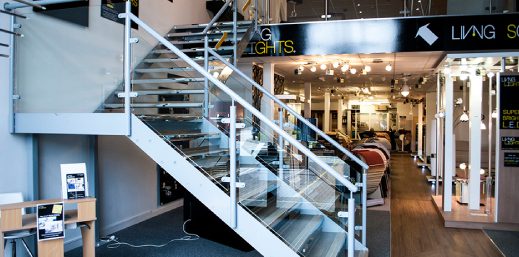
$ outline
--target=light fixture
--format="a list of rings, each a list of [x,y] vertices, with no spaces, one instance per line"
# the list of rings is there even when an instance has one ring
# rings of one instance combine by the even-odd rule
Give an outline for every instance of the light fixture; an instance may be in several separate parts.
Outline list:
[[[300,65],[298,68],[299,71],[302,72],[303,72],[305,68],[304,67],[303,65]]]
[[[480,126],[481,130],[486,130],[487,128],[484,122],[482,121],[481,120],[481,125]]]
[[[392,65],[391,64],[387,64],[385,68],[385,70],[389,72],[392,71]]]
[[[326,70],[327,69],[327,65],[325,64],[321,64],[320,67],[321,70]]]
[[[341,71],[344,73],[348,71],[349,67],[349,65],[347,64],[343,64],[341,68]]]
[[[455,105],[462,105],[463,103],[463,99],[461,98],[457,98],[455,101]]]
[[[375,98],[373,96],[369,96],[368,98],[369,100],[373,100]]]
[[[460,77],[460,80],[465,81],[468,79],[468,73],[463,71],[460,73],[459,79]]]
[[[317,70],[316,66],[312,66],[310,69],[311,72],[316,72]]]
[[[406,84],[402,87],[401,92],[402,96],[407,97],[410,93],[410,89],[408,85]]]
[[[491,71],[487,73],[487,75],[489,78],[493,78],[495,75],[495,73]]]
[[[332,64],[335,69],[339,67],[340,63],[339,65],[339,62],[333,62],[333,64]]]
[[[371,66],[367,65],[365,65],[364,70],[367,72],[371,72],[372,70]]]
[[[217,72],[215,72],[212,74],[214,78],[218,78],[220,74]]]
[[[355,74],[357,73],[357,69],[355,68],[351,68],[350,71],[350,73],[354,75]]]
[[[495,119],[496,119],[498,115],[497,116],[497,111],[498,110],[494,109],[491,114],[491,117]]]
[[[459,163],[459,168],[463,170],[466,170],[467,166],[466,163],[461,163],[460,165]]]
[[[462,115],[460,117],[460,122],[465,122],[469,121],[469,117],[466,111],[464,111]]]
[[[484,169],[480,169],[480,175],[484,175],[485,174],[485,170]]]
[[[447,74],[451,74],[452,71],[450,67],[448,66],[447,65],[444,69],[444,74],[449,75]]]

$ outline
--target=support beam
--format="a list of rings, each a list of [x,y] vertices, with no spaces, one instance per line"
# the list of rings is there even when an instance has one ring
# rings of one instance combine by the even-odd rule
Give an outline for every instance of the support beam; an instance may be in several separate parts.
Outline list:
[[[311,82],[305,82],[304,85],[304,95],[305,99],[304,104],[304,118],[309,118],[313,117],[311,115],[311,89],[312,87]]]
[[[274,68],[274,63],[263,63],[263,87],[269,92],[273,95],[275,95],[274,90],[275,83],[274,76],[275,75]],[[274,114],[275,110],[274,101],[268,98],[263,97],[261,103],[261,112],[270,120],[274,121]],[[269,135],[268,137],[260,140],[268,140],[273,138],[273,132],[269,128],[265,126],[261,126],[262,133]]]
[[[324,96],[324,106],[323,125],[323,131],[326,132],[330,131],[330,102],[331,94],[330,92],[326,92]]]
[[[482,76],[470,75],[469,104],[469,123],[469,168],[469,210],[480,210],[480,189],[481,149],[481,125],[482,103]]]
[[[443,188],[444,186],[443,195],[443,211],[450,212],[452,208],[452,176],[455,175],[455,160],[454,143],[455,145],[454,136],[454,89],[452,77],[448,74],[445,79],[445,134],[445,146],[444,150],[445,154],[444,163],[444,167]]]
[[[418,141],[418,146],[417,155],[421,157],[423,157],[423,107],[424,109],[423,103],[419,103],[417,109],[418,107],[418,133],[417,137]]]

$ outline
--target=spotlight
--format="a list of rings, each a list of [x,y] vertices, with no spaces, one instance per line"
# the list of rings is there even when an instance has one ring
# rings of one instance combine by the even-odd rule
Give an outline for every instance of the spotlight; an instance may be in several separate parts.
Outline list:
[[[452,71],[450,67],[448,66],[447,65],[444,69],[444,74],[448,75],[451,74]]]
[[[354,75],[355,74],[357,73],[357,69],[355,68],[351,68],[350,71],[350,73]]]
[[[392,71],[392,65],[391,64],[387,64],[385,68],[385,70],[389,72]]]
[[[300,65],[298,68],[299,71],[302,72],[303,72],[305,68],[304,67],[303,65]]]
[[[466,81],[468,78],[468,74],[466,72],[462,72],[459,77],[461,79],[459,80]]]
[[[367,65],[365,65],[364,70],[367,72],[371,72],[372,70],[371,66]]]
[[[321,64],[320,67],[321,70],[326,70],[327,69],[327,65],[325,64]]]
[[[461,163],[460,165],[459,163],[459,168],[463,170],[465,170],[467,167],[466,163]]]
[[[487,128],[484,122],[482,120],[481,122],[480,129],[482,130],[486,130]]]
[[[495,75],[495,73],[491,71],[487,73],[487,75],[489,78],[493,78]]]
[[[220,74],[217,72],[215,72],[212,74],[214,78],[218,78]]]
[[[460,122],[465,122],[469,121],[469,117],[466,111],[464,111],[462,115],[460,117]]]
[[[317,68],[314,66],[313,65],[310,69],[311,72],[316,72]]]
[[[497,111],[495,108],[492,112],[491,117],[495,119],[496,117],[497,119],[498,114],[497,116]]]
[[[349,65],[347,64],[343,64],[342,68],[341,66],[341,71],[344,73],[348,71],[349,69]]]
[[[303,72],[299,69],[295,69],[294,72],[295,75],[301,75],[302,73]]]
[[[339,67],[340,63],[339,65],[339,62],[335,62],[332,64],[335,69]]]

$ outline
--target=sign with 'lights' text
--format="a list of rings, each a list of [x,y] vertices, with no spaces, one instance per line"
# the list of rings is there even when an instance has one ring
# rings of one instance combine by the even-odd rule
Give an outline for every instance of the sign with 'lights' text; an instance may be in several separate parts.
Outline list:
[[[500,127],[502,129],[519,129],[519,105],[517,102],[517,96],[519,96],[519,74],[501,74],[500,79],[500,117],[499,115]]]
[[[508,50],[519,49],[519,14],[501,14],[499,15],[448,16],[352,20],[266,25],[260,27],[260,37],[256,40],[251,42],[244,56],[280,56],[370,53],[407,52],[430,51],[477,51]]]

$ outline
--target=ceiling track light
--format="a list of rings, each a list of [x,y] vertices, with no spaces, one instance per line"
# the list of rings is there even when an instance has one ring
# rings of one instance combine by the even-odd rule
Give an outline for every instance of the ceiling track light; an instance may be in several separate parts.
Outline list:
[[[316,72],[317,70],[316,66],[312,66],[310,69],[311,72]]]
[[[371,66],[367,65],[364,66],[364,71],[369,72],[373,71],[372,70]]]
[[[334,63],[332,64],[334,69],[338,68],[340,65],[340,64],[337,60],[336,62],[332,62]]]
[[[393,68],[391,64],[387,64],[385,68],[385,70],[389,72],[392,71]]]
[[[355,68],[351,68],[350,71],[351,74],[354,75],[357,73],[357,69]]]
[[[325,64],[321,64],[320,67],[321,70],[326,70],[327,69],[327,65]]]

